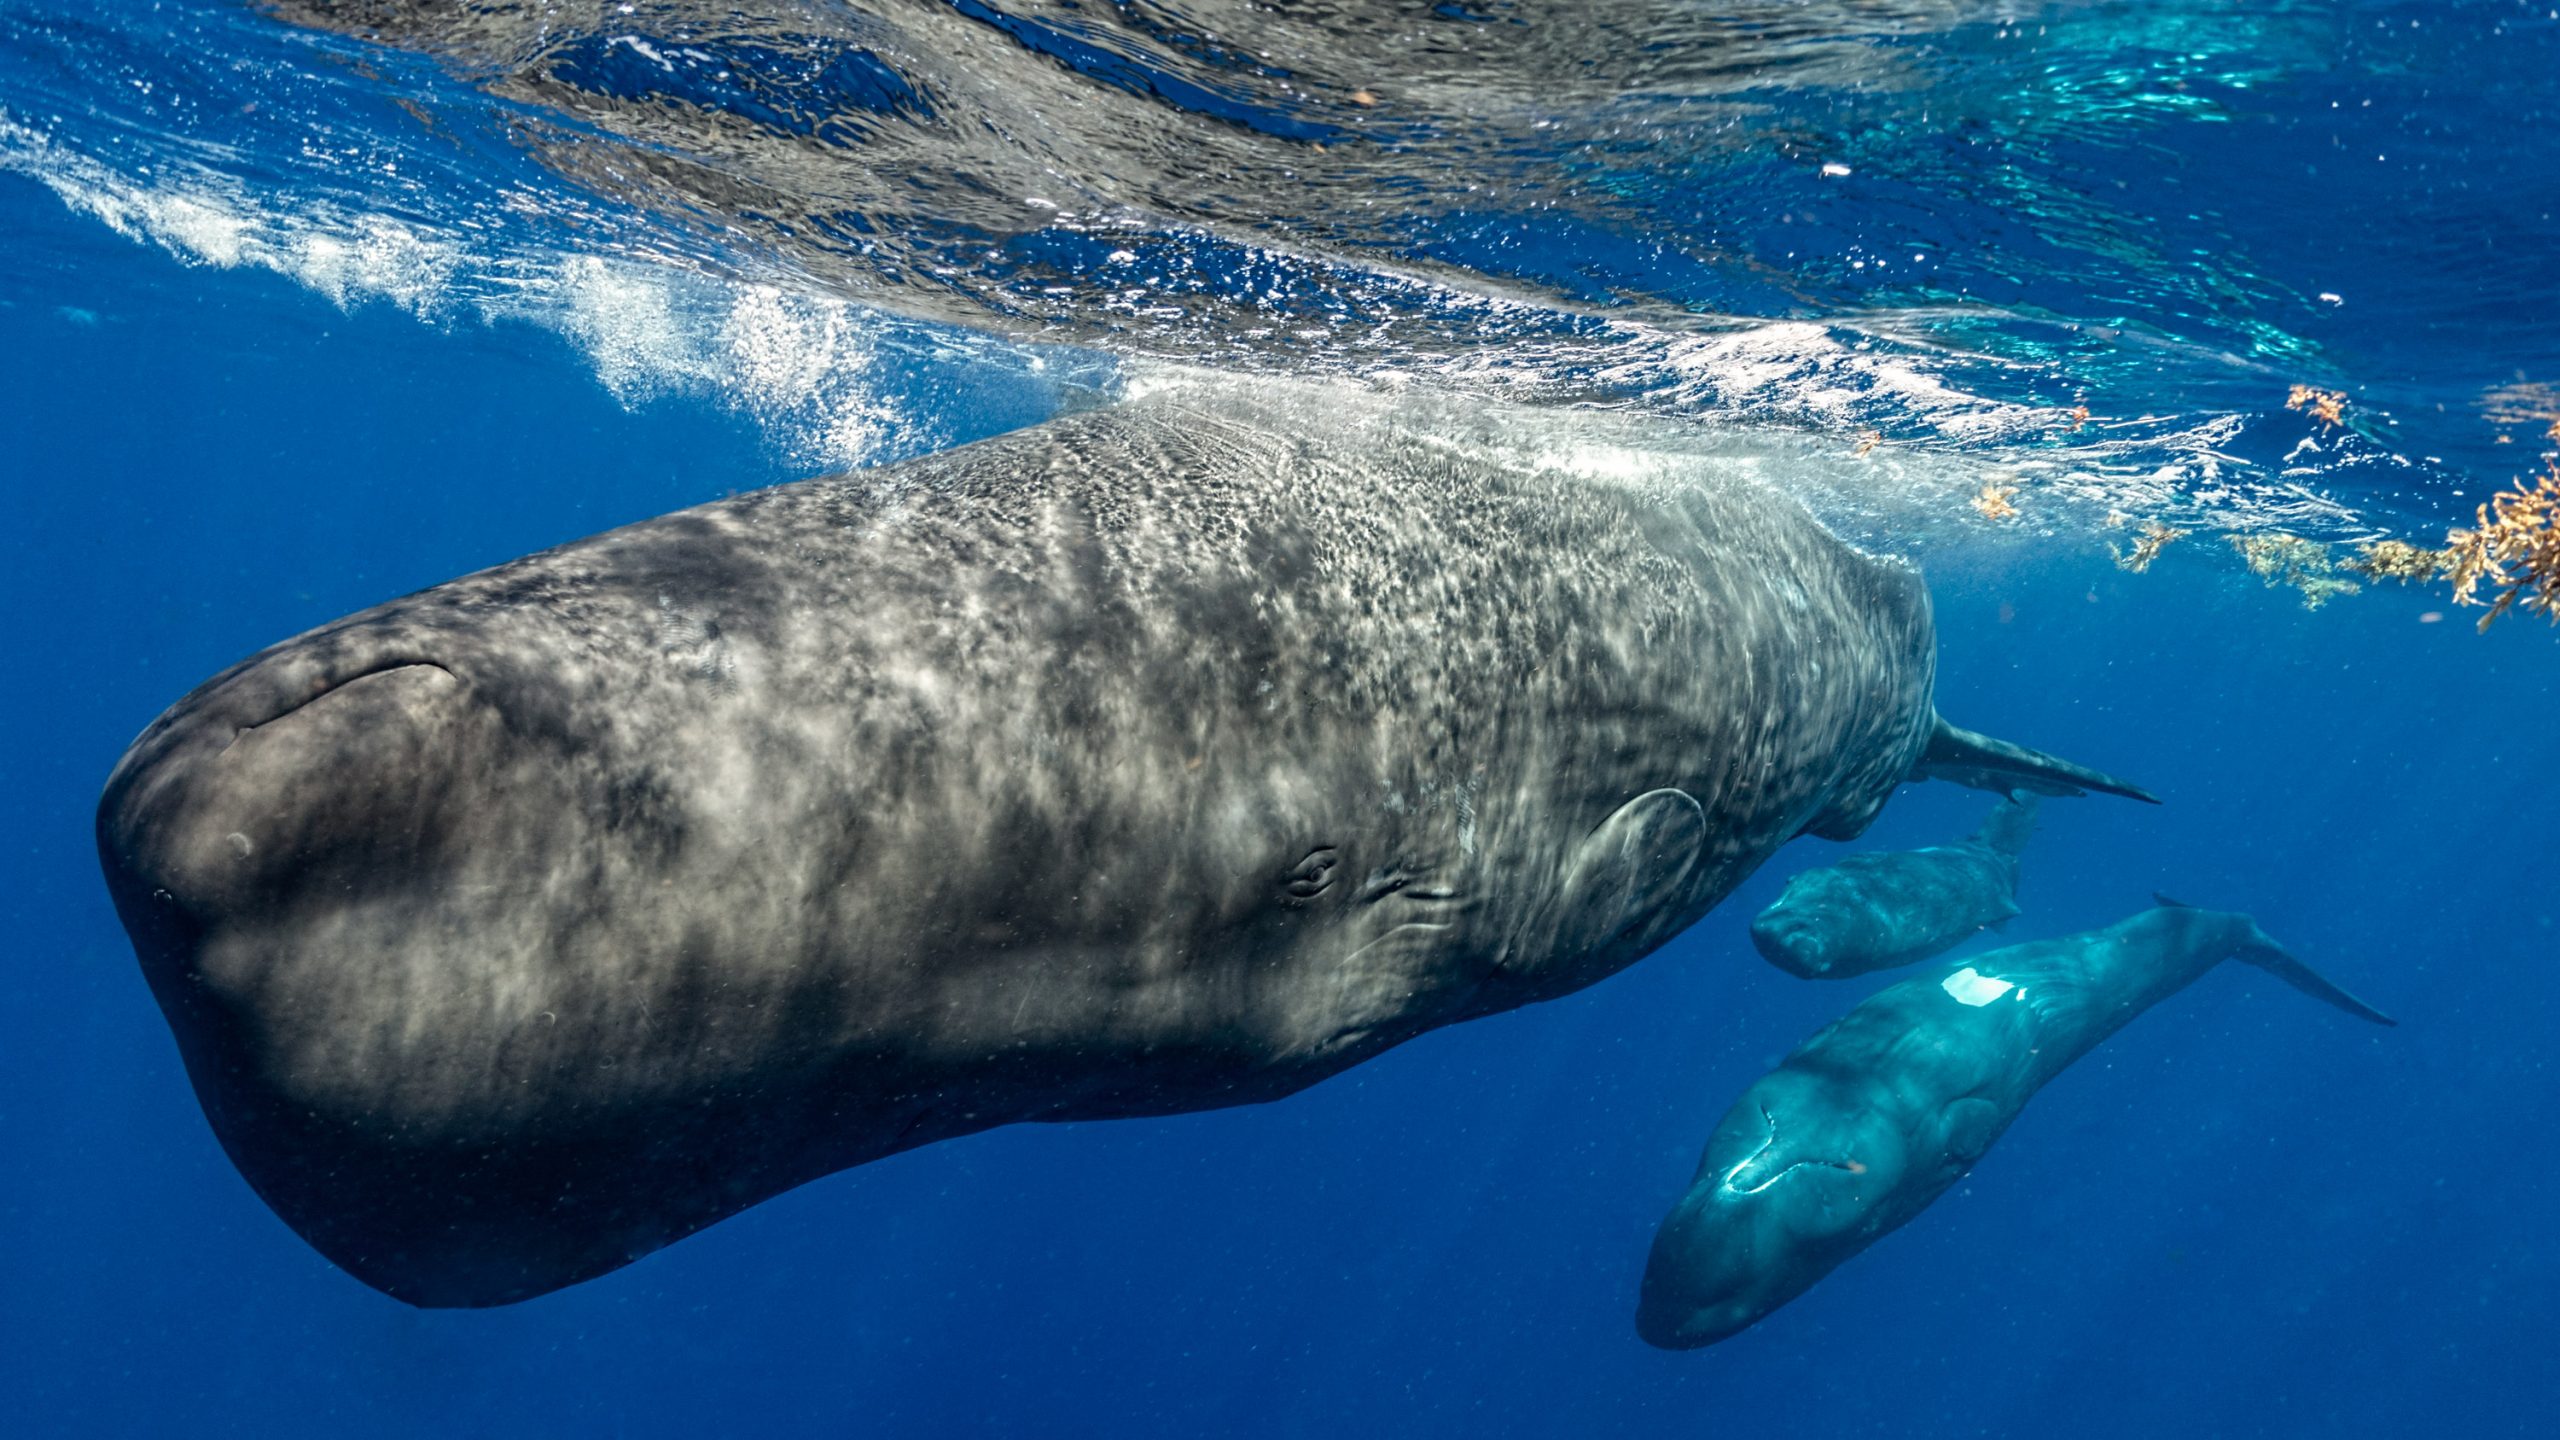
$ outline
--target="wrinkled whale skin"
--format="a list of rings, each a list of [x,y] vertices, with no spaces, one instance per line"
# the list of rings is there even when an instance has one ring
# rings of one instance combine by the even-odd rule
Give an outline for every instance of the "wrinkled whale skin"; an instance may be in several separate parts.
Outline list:
[[[1938,966],[1880,991],[1798,1047],[1727,1110],[1705,1147],[1697,1173],[1658,1230],[1644,1272],[1637,1316],[1638,1334],[1661,1349],[1691,1349],[1729,1338],[1800,1295],[1847,1260],[1920,1214],[1977,1163],[2043,1086],[2128,1023],[2227,959],[2250,963],[2359,1018],[2390,1025],[2389,1018],[2311,971],[2243,915],[2164,904],[2106,929],[2012,946]]]
[[[418,1305],[504,1304],[600,1274],[791,1186],[904,1149],[1010,1122],[1172,1113],[1281,1097],[1431,1028],[1567,992],[1614,973],[1692,922],[1791,836],[1858,834],[1932,741],[1935,635],[1917,573],[1850,548],[1783,495],[1730,474],[1611,481],[1487,453],[1347,408],[1323,418],[1159,395],[864,474],[786,485],[635,524],[426,590],[281,643],[199,686],[138,737],[104,790],[98,834],[110,888],[213,1127],[246,1178],[295,1231],[362,1281]]]

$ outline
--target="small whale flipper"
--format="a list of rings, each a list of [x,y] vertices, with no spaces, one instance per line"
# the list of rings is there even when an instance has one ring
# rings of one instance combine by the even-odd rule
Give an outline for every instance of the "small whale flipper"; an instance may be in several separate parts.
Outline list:
[[[1560,954],[1589,954],[1635,936],[1676,911],[1707,834],[1704,814],[1698,802],[1683,790],[1664,788],[1645,793],[1615,811],[1581,842],[1570,864],[1564,895]]]
[[[2398,1021],[2318,973],[2260,931],[2256,942],[2233,957],[2262,969],[2299,990],[2359,1018],[2394,1028]],[[2155,890],[2152,898],[2163,908],[2197,909]]]
[[[1928,745],[1910,772],[1913,779],[1940,779],[2002,793],[2023,790],[2039,794],[2073,797],[2093,790],[2156,804],[2159,798],[2144,789],[2110,775],[2048,754],[1957,727],[1937,716]]]

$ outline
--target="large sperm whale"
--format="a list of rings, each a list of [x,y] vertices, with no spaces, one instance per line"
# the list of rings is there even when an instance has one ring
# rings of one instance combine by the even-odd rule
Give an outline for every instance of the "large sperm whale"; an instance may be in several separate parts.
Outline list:
[[[600,1274],[787,1188],[897,1151],[1011,1122],[1173,1113],[1281,1097],[1432,1028],[1578,989],[1623,968],[1698,918],[1789,837],[1856,835],[1903,779],[1936,771],[2141,795],[2121,780],[1945,724],[1932,707],[1935,644],[1926,590],[1908,565],[1859,553],[1735,462],[1574,465],[1551,425],[1452,410],[1431,423],[1347,397],[1294,405],[1233,393],[1160,394],[865,474],[784,485],[608,532],[355,614],[249,658],[181,699],[136,740],[105,786],[97,829],[110,888],[214,1130],[252,1186],[298,1233],[357,1278],[418,1305],[503,1304]]]
[[[1693,1182],[1658,1229],[1643,1278],[1636,1324],[1643,1339],[1661,1348],[1692,1349],[1731,1337],[1799,1295],[1854,1255],[1919,1214],[1972,1168],[2045,1084],[2126,1024],[2227,959],[2248,962],[2363,1020],[2394,1022],[2309,969],[2244,915],[2164,904],[2101,931],[2007,947],[1890,985],[1811,1038],[1745,1092],[1712,1132]]]
[[[1755,946],[1770,963],[1804,978],[1847,978],[1923,961],[2020,913],[2015,898],[2022,849],[2033,832],[2038,800],[2032,793],[2005,798],[1974,834],[1958,842],[1906,851],[1856,854],[1792,877],[1778,899],[1756,916],[1749,930]]]

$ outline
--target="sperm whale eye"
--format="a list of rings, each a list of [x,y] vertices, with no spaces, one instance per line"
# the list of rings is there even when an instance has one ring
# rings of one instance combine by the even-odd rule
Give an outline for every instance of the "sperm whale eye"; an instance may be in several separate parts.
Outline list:
[[[1299,899],[1312,899],[1331,886],[1339,856],[1331,846],[1314,850],[1294,868],[1283,882],[1283,889],[1286,894]]]

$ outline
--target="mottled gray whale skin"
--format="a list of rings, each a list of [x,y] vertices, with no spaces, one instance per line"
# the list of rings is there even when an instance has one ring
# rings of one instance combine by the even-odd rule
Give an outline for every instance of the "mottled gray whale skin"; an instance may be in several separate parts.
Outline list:
[[[1974,834],[1959,842],[1909,851],[1862,853],[1791,878],[1780,897],[1753,919],[1749,934],[1760,953],[1777,967],[1804,978],[1847,978],[1921,962],[2021,913],[2015,899],[2022,847],[2033,832],[2038,798],[2023,794],[2004,799]]]
[[[1802,1293],[1846,1260],[1920,1213],[1974,1166],[2042,1086],[2134,1018],[2227,959],[2249,962],[2358,1017],[2389,1025],[2390,1019],[2312,972],[2243,915],[2164,905],[2106,929],[2000,949],[1893,984],[1805,1042],[1733,1104],[1708,1141],[1696,1177],[1656,1233],[1642,1284],[1636,1326],[1646,1342],[1669,1350],[1701,1347],[1735,1335]]]
[[[1007,1123],[1184,1112],[1282,1097],[1434,1027],[1572,991],[1617,971],[1691,923],[1791,836],[1858,834],[1901,781],[1936,762],[2132,790],[1935,720],[1931,606],[1914,570],[1846,546],[1789,499],[1715,468],[1613,479],[1558,468],[1506,436],[1424,430],[1350,399],[1291,409],[1234,394],[1154,396],[873,472],[753,492],[572,543],[345,618],[246,660],[179,701],[135,742],[105,787],[98,833],[111,890],[214,1129],[247,1179],[292,1228],[359,1279],[418,1305],[503,1304],[597,1275],[790,1187],[897,1151]]]

